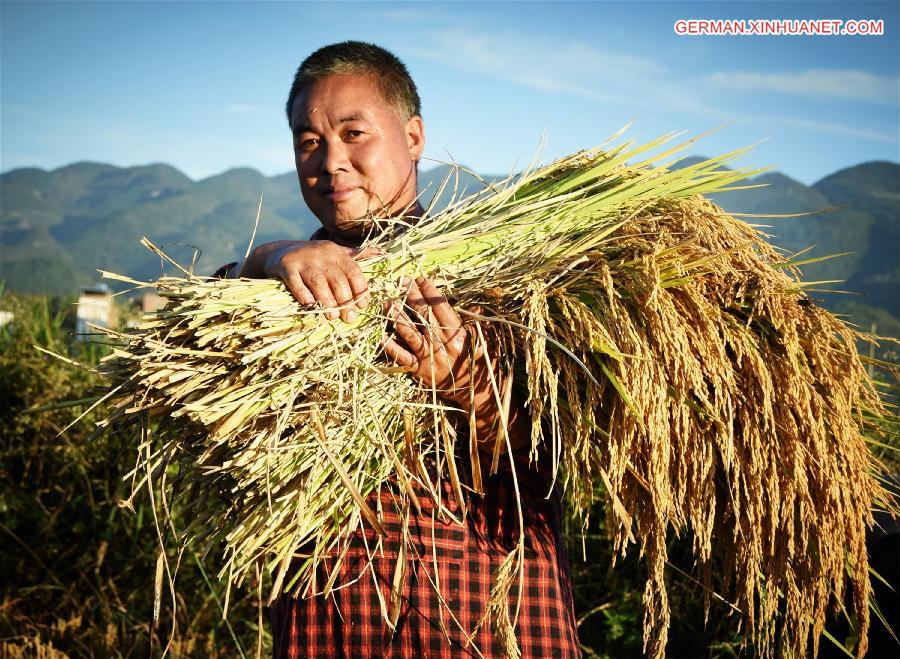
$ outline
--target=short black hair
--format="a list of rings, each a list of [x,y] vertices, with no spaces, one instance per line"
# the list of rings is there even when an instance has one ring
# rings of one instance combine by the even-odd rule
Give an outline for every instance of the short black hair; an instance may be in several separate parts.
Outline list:
[[[382,47],[369,43],[357,41],[345,41],[320,48],[306,58],[298,68],[291,86],[286,105],[287,121],[291,122],[294,100],[304,88],[323,78],[334,75],[367,73],[374,75],[377,85],[385,100],[394,107],[404,121],[421,114],[421,102],[415,85],[404,63],[396,56]]]

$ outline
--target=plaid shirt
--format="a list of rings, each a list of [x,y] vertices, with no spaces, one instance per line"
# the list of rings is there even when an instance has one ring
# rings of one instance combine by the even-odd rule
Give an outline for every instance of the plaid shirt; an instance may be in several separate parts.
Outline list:
[[[467,494],[465,521],[461,524],[437,517],[432,500],[423,491],[419,497],[421,515],[411,509],[407,567],[402,584],[400,613],[393,634],[383,618],[382,601],[389,602],[394,572],[402,539],[402,518],[389,492],[369,496],[370,508],[378,511],[387,536],[370,560],[369,551],[377,541],[371,528],[352,537],[330,594],[299,598],[285,594],[277,599],[271,611],[274,656],[280,659],[382,657],[438,658],[463,657],[503,657],[507,655],[489,617],[482,623],[494,576],[507,555],[515,548],[519,535],[518,509],[508,459],[501,459],[499,472],[492,477],[484,467],[484,495]],[[568,564],[560,526],[562,505],[556,488],[551,495],[547,459],[538,460],[538,471],[519,455],[516,459],[525,535],[524,592],[519,592],[519,579],[515,579],[509,598],[510,621],[519,607],[515,633],[523,658],[580,657]],[[447,482],[443,482],[444,505],[458,518],[463,516]],[[326,584],[334,561],[325,557],[318,569],[316,583]],[[237,262],[218,269],[214,276],[226,277]],[[329,237],[320,229],[311,239]]]
[[[330,595],[299,598],[282,594],[272,608],[274,655],[279,658],[316,657],[320,659],[360,657],[402,657],[431,658],[507,656],[489,618],[479,627],[489,597],[493,576],[518,539],[518,514],[508,461],[505,468],[484,480],[485,495],[468,495],[468,513],[464,524],[435,518],[433,501],[421,495],[421,516],[411,509],[409,527],[410,547],[396,631],[392,633],[383,618],[380,595],[388,603],[402,534],[402,519],[390,494],[369,497],[374,510],[380,503],[382,523],[387,533],[378,552],[373,552],[371,563],[360,533],[351,543]],[[549,479],[517,458],[517,470],[525,524],[524,586],[515,633],[523,657],[580,657],[568,565],[560,528],[561,506],[556,491],[548,499]],[[462,512],[450,493],[449,483],[444,483],[445,505],[459,517]],[[317,583],[325,584],[333,562],[326,558],[316,577]],[[519,591],[516,578],[509,597],[510,620],[514,617]],[[376,545],[375,533],[367,529],[366,538],[370,549]]]

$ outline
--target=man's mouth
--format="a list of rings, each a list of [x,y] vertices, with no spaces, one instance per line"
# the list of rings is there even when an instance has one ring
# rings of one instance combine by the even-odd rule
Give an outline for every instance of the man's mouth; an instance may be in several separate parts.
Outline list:
[[[358,189],[354,187],[328,187],[325,192],[325,197],[333,202],[339,202],[347,199]]]

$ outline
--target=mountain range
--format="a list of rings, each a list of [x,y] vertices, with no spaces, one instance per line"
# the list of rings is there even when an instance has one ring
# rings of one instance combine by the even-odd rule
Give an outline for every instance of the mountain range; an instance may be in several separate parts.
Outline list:
[[[200,248],[194,271],[206,273],[227,262],[242,259],[253,229],[260,195],[264,198],[255,244],[277,239],[307,237],[319,225],[302,202],[295,173],[266,177],[254,169],[236,168],[196,182],[169,164],[155,164],[125,168],[85,161],[50,171],[34,168],[15,169],[0,176],[0,278],[9,290],[64,295],[97,281],[97,268],[144,279],[156,278],[163,272],[161,261],[138,243],[144,234],[180,263],[189,263]],[[774,243],[792,254],[811,247],[801,258],[851,252],[845,256],[803,267],[806,280],[844,280],[840,283],[821,284],[813,295],[832,307],[852,313],[858,323],[878,322],[880,330],[900,335],[897,319],[900,315],[900,163],[878,161],[841,169],[809,187],[779,172],[764,173],[748,182],[765,186],[711,195],[712,201],[762,228]],[[419,173],[425,202],[432,196],[449,169],[445,164]],[[475,191],[482,185],[475,176],[461,173],[457,188]],[[752,217],[748,215],[790,214],[814,213],[792,218]],[[703,158],[692,155],[675,166],[683,166]],[[452,192],[448,188],[436,205],[444,205]],[[852,295],[823,292],[832,289],[851,291]]]

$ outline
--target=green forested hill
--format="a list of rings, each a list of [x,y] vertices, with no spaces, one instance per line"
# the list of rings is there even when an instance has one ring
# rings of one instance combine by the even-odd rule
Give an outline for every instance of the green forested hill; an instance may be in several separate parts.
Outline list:
[[[769,235],[772,242],[792,254],[810,248],[799,258],[808,258],[850,252],[845,256],[803,266],[804,279],[808,281],[843,280],[837,283],[821,284],[820,289],[846,291],[850,293],[813,292],[813,297],[824,300],[832,308],[850,313],[862,323],[877,322],[879,330],[898,336],[900,312],[900,164],[889,162],[871,162],[840,170],[809,187],[778,172],[765,173],[750,181],[763,187],[711,195],[711,199],[731,213],[762,214],[811,213],[800,217],[780,218],[744,217]],[[697,162],[701,156],[684,159],[681,165]]]
[[[711,195],[714,201],[730,212],[756,214],[789,214],[822,211],[814,214],[785,218],[744,218],[747,222],[757,225],[776,244],[790,252],[797,252],[812,247],[802,258],[850,252],[847,256],[821,262],[803,267],[807,279],[816,280],[847,279],[859,267],[860,253],[865,250],[872,219],[866,212],[855,208],[834,208],[834,204],[815,188],[808,187],[780,173],[766,173],[753,179],[753,184],[765,184],[766,188],[755,188]]]
[[[138,244],[144,234],[182,261],[189,262],[193,250],[178,244],[196,245],[204,251],[197,264],[198,271],[208,271],[243,254],[252,230],[260,194],[265,196],[257,241],[308,235],[316,223],[301,202],[294,174],[268,178],[251,169],[235,169],[195,182],[167,164],[120,168],[90,163],[80,163],[49,172],[33,169],[14,170],[0,177],[0,239],[2,246],[0,276],[12,290],[59,294],[71,292],[79,285],[95,282],[97,267],[146,279],[160,274],[160,261]]]
[[[883,162],[872,162],[839,171],[815,183],[813,187],[835,204],[845,204],[850,208],[861,208],[871,218],[867,238],[859,256],[858,264],[848,282],[848,289],[866,292],[869,304],[890,310],[895,317],[900,317],[900,168],[895,164]]]
[[[269,178],[252,169],[235,169],[195,182],[170,165],[158,164],[127,168],[95,163],[78,163],[54,170],[19,169],[0,175],[0,277],[12,291],[60,294],[73,292],[78,286],[95,282],[98,267],[144,279],[160,275],[160,262],[137,243],[145,234],[180,261],[189,262],[194,244],[203,250],[196,269],[204,273],[243,255],[253,226],[260,193],[264,198],[257,243],[278,238],[308,236],[318,224],[303,204],[294,173]],[[774,242],[792,253],[813,246],[805,257],[852,251],[848,256],[804,267],[804,275],[811,280],[845,279],[845,283],[822,286],[857,292],[858,296],[836,296],[826,293],[814,293],[835,307],[862,309],[872,318],[900,318],[900,163],[874,162],[843,169],[808,187],[780,173],[766,173],[752,180],[767,186],[715,195],[714,201],[733,213],[772,214],[815,212],[838,206],[836,210],[792,218],[747,218],[747,222],[762,225]],[[440,166],[420,172],[424,204],[429,201],[448,168]],[[460,176],[456,192],[477,190],[481,185],[473,175]],[[441,206],[451,196],[451,185],[441,197]],[[700,158],[685,158],[682,165]]]

